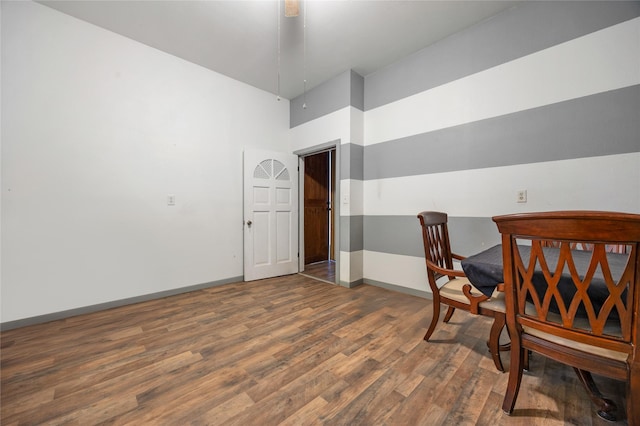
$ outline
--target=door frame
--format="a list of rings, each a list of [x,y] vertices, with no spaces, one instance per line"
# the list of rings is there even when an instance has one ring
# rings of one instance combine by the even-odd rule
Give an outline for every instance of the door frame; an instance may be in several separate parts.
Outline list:
[[[340,285],[340,201],[340,166],[341,162],[340,147],[340,138],[332,141],[295,151],[292,153],[298,156],[299,174],[298,172],[299,184],[299,195],[298,199],[299,205],[298,213],[299,227],[299,271],[304,272],[304,174],[304,157],[335,149],[335,162],[334,166],[335,176],[335,193],[333,209],[335,214],[334,229],[334,246],[335,266],[336,270],[335,277],[335,284]]]

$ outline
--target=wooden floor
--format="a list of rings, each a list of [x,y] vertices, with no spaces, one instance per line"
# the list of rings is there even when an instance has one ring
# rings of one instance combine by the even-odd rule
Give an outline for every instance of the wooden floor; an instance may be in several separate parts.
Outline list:
[[[513,417],[506,416],[500,409],[508,375],[495,370],[485,343],[490,325],[489,319],[457,311],[449,324],[439,324],[431,342],[422,341],[431,312],[431,301],[365,285],[350,290],[298,275],[288,277],[228,285],[5,332],[1,336],[1,425],[48,424],[277,425],[325,424],[330,425],[523,425],[602,424],[571,369],[540,357],[532,356],[530,373],[525,374]],[[622,383],[595,377],[601,387],[624,411]]]
[[[303,274],[322,280],[332,283],[336,283],[336,277],[335,273],[336,263],[335,261],[330,260],[328,261],[322,261],[310,264],[305,265],[305,268]]]

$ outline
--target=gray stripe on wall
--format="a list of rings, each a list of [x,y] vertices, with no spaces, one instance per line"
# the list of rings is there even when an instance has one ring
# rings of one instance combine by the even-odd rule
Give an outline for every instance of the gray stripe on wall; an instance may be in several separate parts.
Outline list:
[[[424,256],[423,242],[420,226],[417,216],[364,216],[364,250],[393,254],[420,257]],[[494,222],[489,217],[448,217],[448,224],[451,246],[453,251],[461,255],[468,256],[500,243],[500,236]]]
[[[636,152],[640,151],[640,85],[629,87],[480,121],[367,146],[364,152],[364,176],[365,180],[504,166]]]
[[[360,145],[348,143],[341,146],[341,154],[340,175],[341,179],[346,179],[363,180],[363,165],[364,147]]]
[[[340,216],[340,251],[351,252],[363,250],[363,216]]]
[[[351,98],[350,105],[362,111],[364,110],[364,78],[353,70],[351,70]]]
[[[317,86],[309,91],[304,95],[299,96],[290,101],[290,128],[303,124],[348,106],[353,106],[361,110],[364,110],[364,78],[352,70],[347,70],[339,75]],[[306,108],[303,108],[303,104],[306,104]]]
[[[449,82],[558,44],[640,16],[640,2],[602,1],[546,2],[524,2],[490,19],[438,42],[379,71],[365,77],[365,98],[364,107],[366,111]]]
[[[351,71],[349,70],[321,84],[310,90],[304,95],[299,96],[290,101],[290,129],[306,122],[311,121],[325,115],[350,105],[351,99]],[[306,108],[303,108],[303,104],[306,104]]]
[[[490,217],[448,217],[448,226],[452,251],[463,256],[469,256],[501,243],[501,238],[496,225]]]

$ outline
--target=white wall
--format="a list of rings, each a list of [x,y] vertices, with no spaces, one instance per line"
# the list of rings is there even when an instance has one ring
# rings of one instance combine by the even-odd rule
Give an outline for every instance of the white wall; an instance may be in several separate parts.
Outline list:
[[[249,147],[287,151],[288,101],[277,102],[274,96],[128,39],[31,2],[2,2],[2,223],[1,322],[5,322],[242,276],[242,150]],[[167,194],[175,194],[176,206],[167,206]]]
[[[351,114],[350,116],[351,107],[345,107],[341,109],[290,129],[288,133],[288,137],[290,142],[290,151],[293,152],[305,149],[337,140],[341,140],[341,144],[349,143],[351,132]]]

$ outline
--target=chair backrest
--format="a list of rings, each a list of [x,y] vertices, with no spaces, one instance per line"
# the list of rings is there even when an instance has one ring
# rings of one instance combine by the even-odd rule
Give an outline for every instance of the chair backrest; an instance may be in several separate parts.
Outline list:
[[[425,211],[418,214],[418,218],[421,224],[425,257],[427,264],[427,271],[430,283],[432,287],[438,279],[444,276],[428,266],[430,262],[442,268],[449,269],[453,269],[453,262],[448,233],[448,229],[447,224],[448,218],[446,213],[438,212]]]
[[[564,211],[497,216],[493,218],[502,236],[507,321],[515,321],[519,330],[526,327],[576,342],[630,355],[634,353],[634,348],[639,342],[640,270],[640,214],[584,211]],[[626,254],[607,253],[607,245],[625,246]],[[588,246],[589,251],[575,249]]]
[[[628,246],[621,244],[606,244],[606,252],[615,253],[627,253]],[[581,243],[570,243],[571,249],[580,250],[593,251],[593,244]],[[542,242],[543,247],[560,247],[560,242],[556,241],[552,241],[547,240]]]

